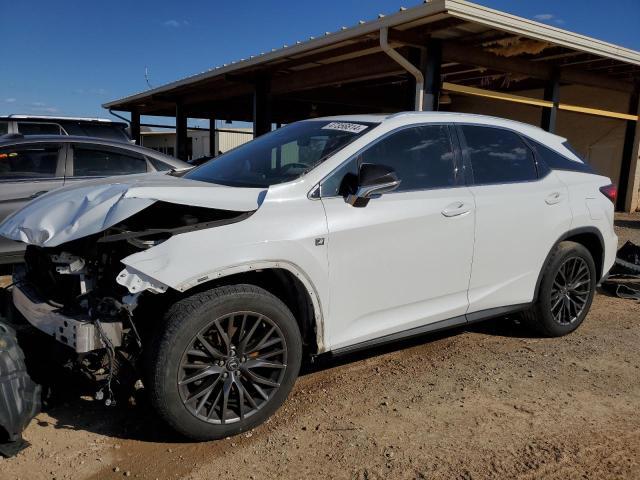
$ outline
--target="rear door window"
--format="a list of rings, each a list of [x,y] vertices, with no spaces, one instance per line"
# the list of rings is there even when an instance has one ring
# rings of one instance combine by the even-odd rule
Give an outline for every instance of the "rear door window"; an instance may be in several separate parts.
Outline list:
[[[65,134],[60,125],[55,123],[37,122],[18,122],[18,129],[20,134],[27,135],[61,135]]]
[[[60,147],[60,145],[45,145],[41,146],[30,146],[8,147],[0,148],[0,181],[23,180],[50,178],[56,177]]]
[[[134,174],[147,172],[147,163],[145,158],[141,155],[139,156],[134,153],[127,152],[117,149],[103,148],[97,145],[73,145],[73,175],[76,177],[85,177],[108,176]]]
[[[515,132],[503,129],[483,126],[460,125],[465,141],[464,152],[471,163],[475,184],[494,184],[520,182],[536,180],[538,176],[532,151]]]
[[[6,122],[0,121],[0,135],[4,135],[8,133],[8,126],[9,126],[8,122]]]

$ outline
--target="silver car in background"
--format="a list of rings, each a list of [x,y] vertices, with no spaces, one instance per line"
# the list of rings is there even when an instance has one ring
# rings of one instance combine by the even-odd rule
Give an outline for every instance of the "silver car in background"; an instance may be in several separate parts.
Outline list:
[[[72,183],[89,179],[121,175],[189,169],[191,165],[153,150],[123,142],[87,137],[59,135],[35,136],[24,137],[20,135],[10,134],[0,138],[0,221],[33,199],[53,189]],[[0,264],[9,264],[21,261],[25,245],[0,237]]]

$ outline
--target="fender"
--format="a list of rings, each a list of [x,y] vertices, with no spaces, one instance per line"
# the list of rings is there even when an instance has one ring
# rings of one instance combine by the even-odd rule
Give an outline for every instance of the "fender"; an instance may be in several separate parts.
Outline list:
[[[604,262],[605,260],[604,255],[605,247],[603,235],[597,227],[590,226],[586,226],[573,229],[566,232],[558,238],[549,251],[542,265],[536,283],[533,302],[537,302],[539,289],[544,271],[545,268],[548,263],[552,253],[558,244],[568,238],[578,235],[587,233],[590,234],[595,234],[599,241],[600,246],[603,253],[600,267],[602,272],[604,272]]]
[[[313,283],[300,267],[290,262],[281,260],[258,261],[215,269],[196,279],[190,279],[177,285],[175,289],[181,292],[185,292],[198,285],[202,285],[212,281],[240,273],[270,269],[284,269],[296,276],[304,286],[311,300],[314,312],[316,328],[316,339],[319,353],[325,352],[324,333],[324,320],[321,302],[317,291]],[[156,293],[161,293],[167,290],[167,286],[145,275],[128,265],[117,277],[117,282],[129,289],[130,293],[134,294],[146,289]],[[143,274],[144,278],[139,278]],[[143,283],[139,284],[141,279]]]

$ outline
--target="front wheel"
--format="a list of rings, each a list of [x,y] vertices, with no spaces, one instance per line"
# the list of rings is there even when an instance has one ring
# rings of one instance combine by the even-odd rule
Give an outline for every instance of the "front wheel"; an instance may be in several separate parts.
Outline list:
[[[582,323],[590,308],[596,288],[596,272],[595,265],[592,255],[583,245],[569,241],[563,241],[555,247],[544,269],[537,300],[531,310],[525,312],[524,316],[526,321],[531,324],[544,335],[553,337],[565,335],[575,330]]]
[[[237,285],[217,288],[191,296],[178,302],[167,311],[165,327],[157,336],[151,351],[148,380],[151,400],[157,411],[175,430],[195,440],[219,439],[254,428],[273,414],[285,400],[298,375],[302,354],[302,343],[298,326],[291,312],[280,300],[263,289],[250,285]]]

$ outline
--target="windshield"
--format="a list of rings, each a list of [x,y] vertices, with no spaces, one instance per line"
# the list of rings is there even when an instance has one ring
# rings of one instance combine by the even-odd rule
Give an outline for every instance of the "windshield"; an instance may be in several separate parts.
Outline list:
[[[217,157],[187,173],[185,178],[230,186],[264,188],[271,185],[291,181],[308,172],[326,159],[375,126],[375,123],[313,120],[294,123],[253,140]]]

